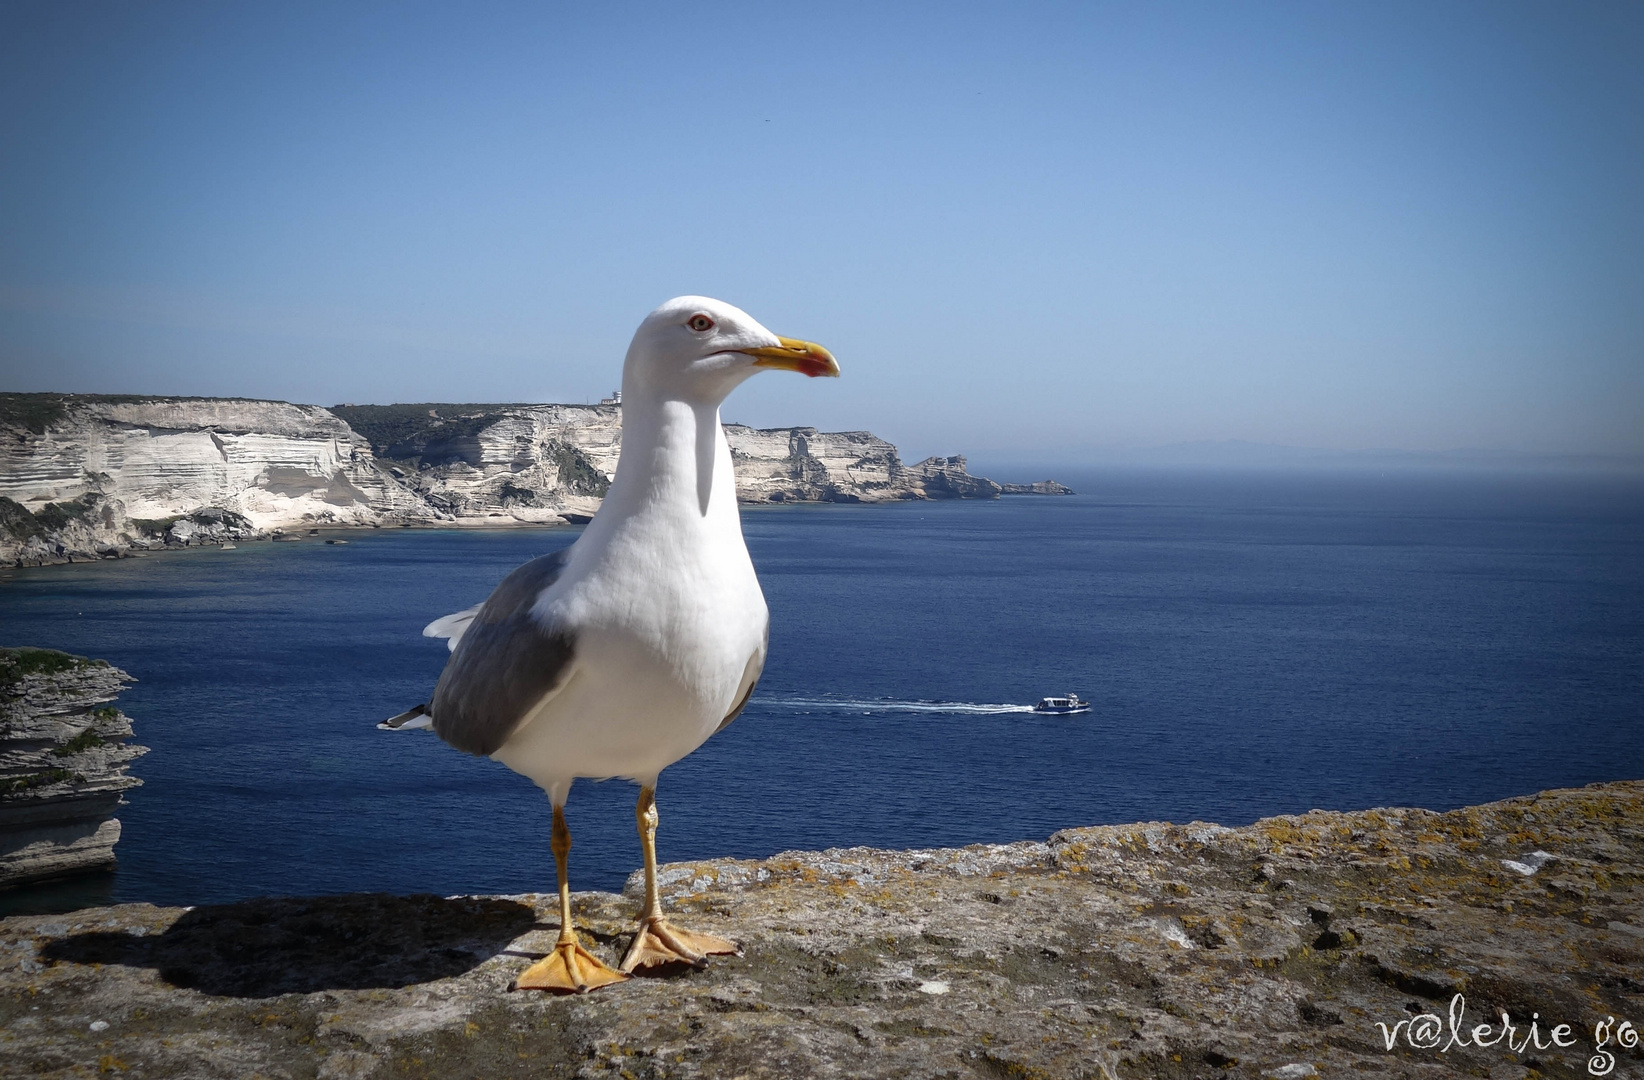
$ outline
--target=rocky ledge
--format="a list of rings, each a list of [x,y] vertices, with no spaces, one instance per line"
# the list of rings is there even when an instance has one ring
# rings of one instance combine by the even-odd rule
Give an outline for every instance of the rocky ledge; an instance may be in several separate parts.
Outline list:
[[[0,889],[113,866],[121,825],[112,815],[122,802],[122,793],[142,782],[125,774],[128,763],[148,751],[125,741],[133,734],[129,719],[111,703],[131,677],[104,662],[49,650],[0,648]]]
[[[743,941],[745,955],[568,999],[508,990],[514,975],[547,950],[556,930],[550,897],[349,896],[258,900],[189,910],[130,905],[0,921],[0,1058],[21,1075],[196,1077],[1231,1077],[1276,1080],[1321,1076],[1513,1078],[1640,1074],[1635,1026],[1644,1022],[1644,782],[1561,790],[1442,814],[1402,808],[1270,818],[1244,828],[1156,823],[1065,830],[1043,842],[925,851],[838,850],[664,867],[665,896],[682,923]],[[615,961],[637,908],[632,880],[627,894],[579,893],[575,912],[591,948]]]

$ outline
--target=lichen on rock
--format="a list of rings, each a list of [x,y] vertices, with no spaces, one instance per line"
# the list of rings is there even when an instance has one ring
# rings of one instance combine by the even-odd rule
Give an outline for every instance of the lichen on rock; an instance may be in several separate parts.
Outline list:
[[[1259,1078],[1585,1075],[1595,1024],[1608,1016],[1644,1020],[1644,782],[1564,790],[1444,813],[1395,808],[1271,818],[1243,828],[1157,823],[1067,829],[1042,842],[905,852],[858,848],[664,866],[664,901],[684,925],[740,940],[745,954],[567,999],[508,990],[515,975],[549,948],[556,934],[553,896],[267,898],[181,911],[138,904],[0,921],[0,1054],[28,1076],[89,1075],[103,1068],[159,1076],[556,1077],[1200,1077]],[[1473,1024],[1507,1013],[1520,1030],[1566,1022],[1582,1039],[1570,1049],[1387,1046],[1378,1024],[1445,1015],[1460,993]],[[577,893],[573,908],[587,945],[611,962],[622,954],[638,905],[633,895]],[[1617,1076],[1638,1075],[1644,1057],[1612,1043]],[[1503,866],[1535,849],[1550,856],[1529,876]]]

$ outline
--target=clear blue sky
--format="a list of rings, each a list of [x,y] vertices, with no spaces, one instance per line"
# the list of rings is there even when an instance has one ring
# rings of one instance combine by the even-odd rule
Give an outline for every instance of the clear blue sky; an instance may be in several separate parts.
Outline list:
[[[833,347],[846,373],[837,383],[766,374],[738,391],[725,415],[750,423],[874,429],[909,451],[1068,461],[1102,448],[1230,438],[1310,446],[1644,452],[1644,4],[1481,3],[746,5],[5,2],[0,5],[0,389],[258,396],[310,402],[595,400],[615,385],[626,340],[642,314],[671,295],[699,291],[740,304],[776,331]]]

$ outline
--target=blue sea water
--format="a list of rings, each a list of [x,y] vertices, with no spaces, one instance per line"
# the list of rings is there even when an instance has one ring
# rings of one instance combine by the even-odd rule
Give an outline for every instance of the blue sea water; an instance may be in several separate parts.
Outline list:
[[[1154,819],[1246,822],[1271,814],[1400,804],[1442,809],[1558,786],[1644,776],[1644,488],[1635,480],[1485,476],[1110,472],[1077,477],[1078,497],[745,510],[744,528],[773,613],[769,666],[747,713],[661,779],[659,855],[669,860],[863,844],[902,847],[1040,838],[1063,826]],[[108,659],[140,679],[121,699],[150,753],[135,764],[118,872],[95,887],[116,899],[178,904],[345,891],[509,892],[552,889],[548,802],[526,779],[420,734],[378,732],[375,721],[427,698],[446,653],[418,632],[430,619],[476,602],[515,564],[574,541],[575,530],[435,531],[397,529],[344,533],[349,545],[257,544],[18,572],[0,586],[0,643],[47,646]],[[573,887],[615,889],[639,862],[630,784],[578,782],[570,801]],[[1024,710],[1041,696],[1071,690],[1096,702],[1085,717],[1048,718]]]

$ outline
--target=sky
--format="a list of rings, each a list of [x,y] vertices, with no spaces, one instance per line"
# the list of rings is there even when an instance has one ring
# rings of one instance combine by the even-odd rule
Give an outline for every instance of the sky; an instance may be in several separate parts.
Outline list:
[[[726,420],[880,433],[913,458],[936,453],[1054,462],[1094,460],[1116,449],[1227,439],[1310,447],[1644,455],[1644,5],[1567,3],[717,4],[0,2],[0,390],[247,396],[317,403],[596,401],[616,386],[626,343],[645,312],[675,294],[702,293],[738,304],[779,334],[824,342],[841,361],[839,381],[766,373],[736,391]]]

